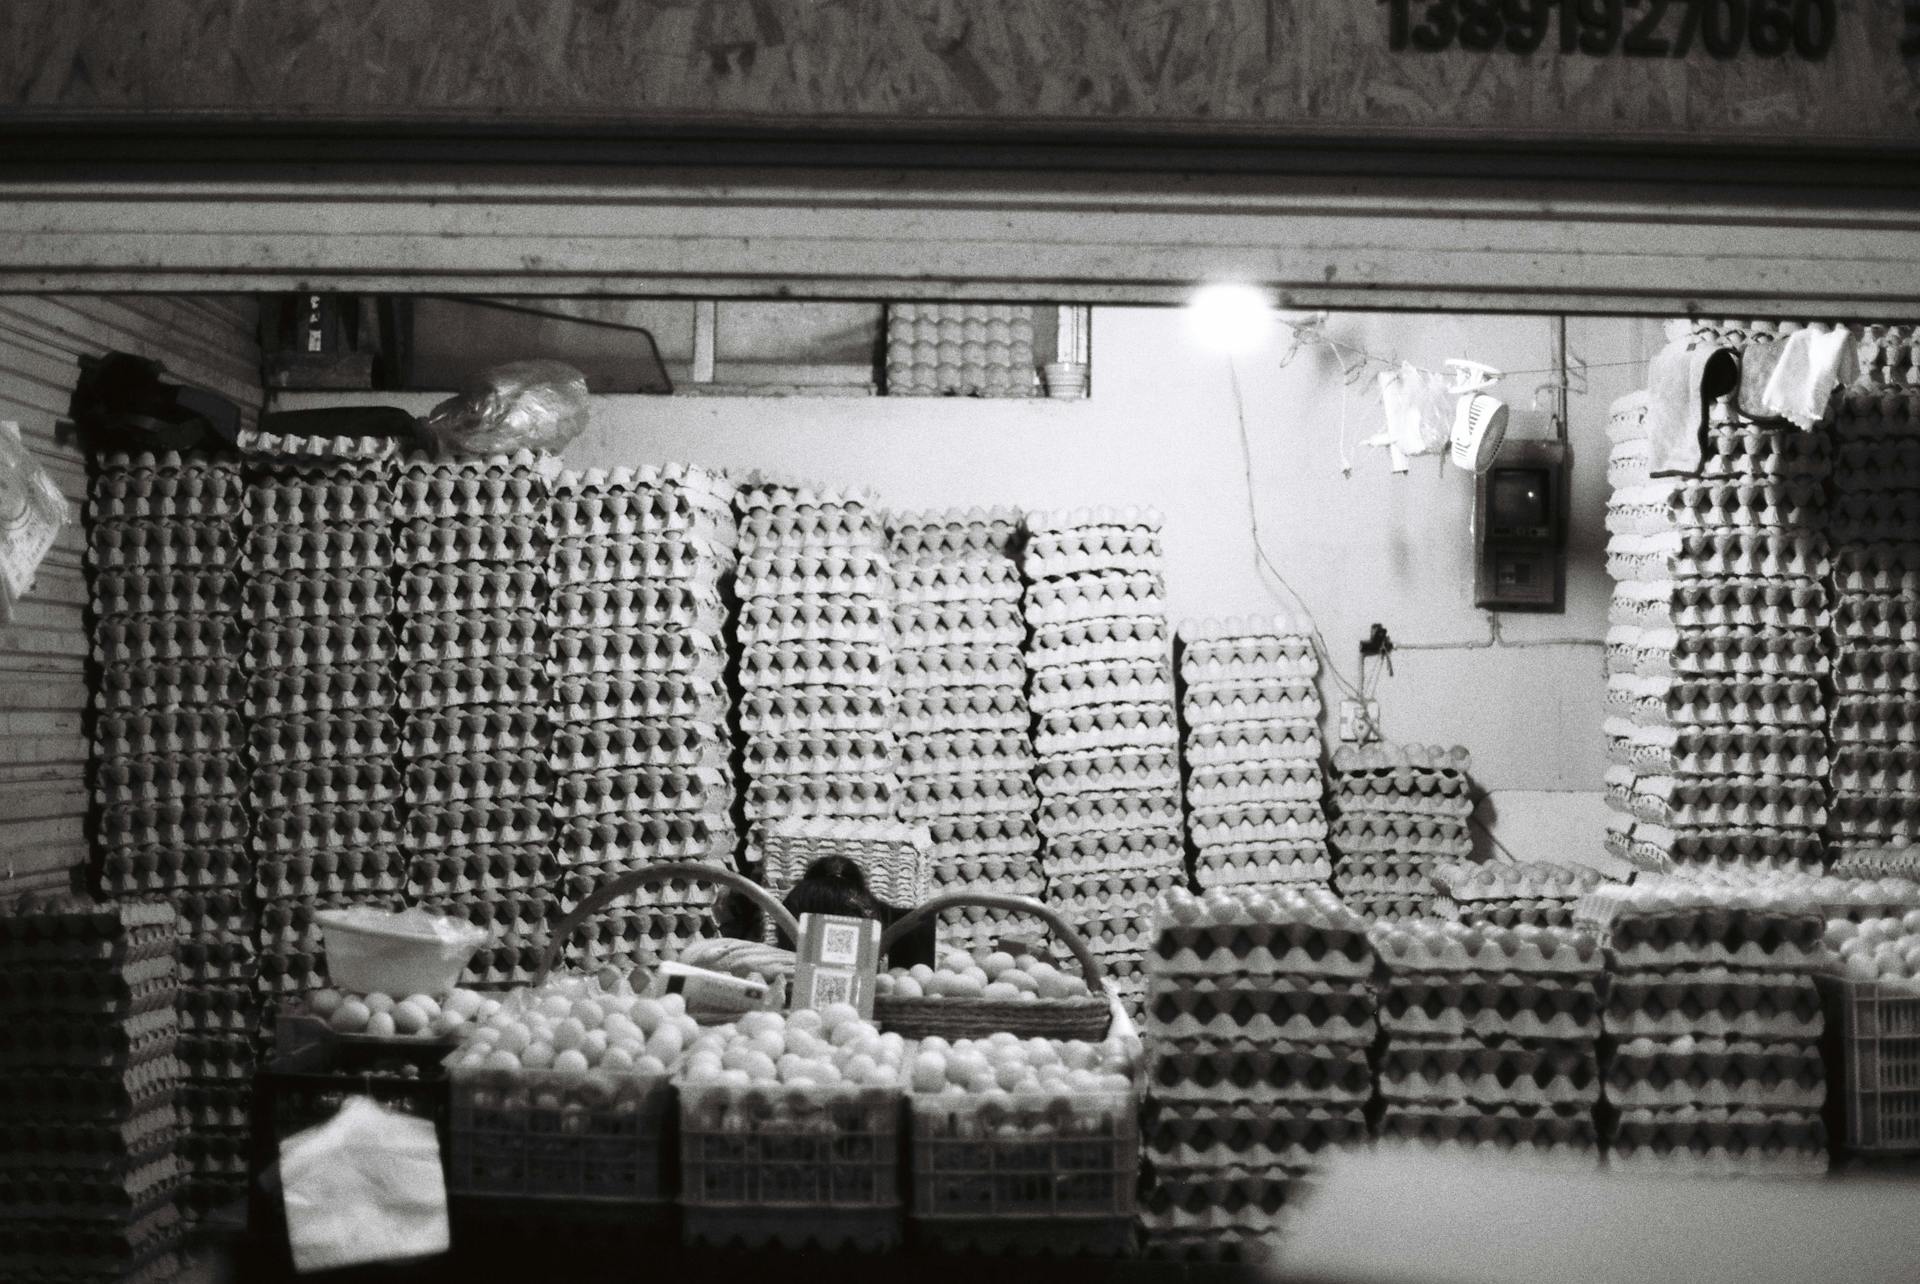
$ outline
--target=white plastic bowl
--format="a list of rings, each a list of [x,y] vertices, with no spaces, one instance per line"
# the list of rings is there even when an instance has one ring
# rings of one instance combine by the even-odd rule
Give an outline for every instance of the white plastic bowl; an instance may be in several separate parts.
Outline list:
[[[397,997],[418,994],[440,996],[452,990],[474,952],[489,938],[484,930],[461,919],[431,915],[415,908],[393,913],[364,907],[321,911],[314,916],[322,928],[330,982],[334,987],[355,992],[388,994]]]

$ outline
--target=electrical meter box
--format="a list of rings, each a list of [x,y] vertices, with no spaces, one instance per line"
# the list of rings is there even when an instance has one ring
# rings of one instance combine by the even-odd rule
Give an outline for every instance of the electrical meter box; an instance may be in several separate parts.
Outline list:
[[[1473,529],[1476,556],[1475,605],[1488,610],[1552,612],[1564,611],[1568,485],[1566,444],[1557,441],[1509,440],[1502,445],[1491,468],[1476,477]]]

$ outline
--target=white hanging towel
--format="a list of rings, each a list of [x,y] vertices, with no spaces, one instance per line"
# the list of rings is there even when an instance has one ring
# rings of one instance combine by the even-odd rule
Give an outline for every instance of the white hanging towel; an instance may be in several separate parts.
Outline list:
[[[1800,329],[1786,337],[1779,358],[1761,398],[1766,412],[1787,419],[1806,431],[1814,428],[1825,416],[1834,389],[1852,383],[1858,376],[1857,344],[1851,332],[1842,326],[1823,330]]]
[[[1395,455],[1395,471],[1404,471],[1404,458],[1445,452],[1448,448],[1453,408],[1446,377],[1404,363],[1397,369],[1382,372],[1378,377],[1386,429],[1362,444],[1388,447]]]

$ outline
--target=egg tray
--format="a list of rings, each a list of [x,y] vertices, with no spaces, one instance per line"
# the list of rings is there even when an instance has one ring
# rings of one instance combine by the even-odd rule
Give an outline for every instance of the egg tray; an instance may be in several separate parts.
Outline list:
[[[1409,1042],[1479,1042],[1487,1044],[1592,1044],[1602,1033],[1600,1002],[1596,989],[1598,974],[1582,977],[1487,972],[1483,973],[1394,973],[1378,987],[1381,1025],[1393,1039]]]
[[[259,1009],[251,990],[219,988],[186,987],[179,989],[175,1008],[155,1014],[159,1016],[171,1015],[182,1032],[254,1037],[259,1030]],[[188,1109],[188,1103],[182,1102],[182,1110]]]
[[[557,497],[625,499],[631,497],[655,504],[689,505],[704,511],[729,514],[740,487],[726,472],[690,463],[672,462],[664,464],[576,470],[563,468],[542,474],[552,494]]]
[[[113,1244],[91,1231],[87,1240],[69,1239],[69,1223],[22,1221],[0,1228],[0,1275],[23,1284],[167,1284],[188,1270],[188,1260],[179,1250],[179,1211],[170,1209],[169,1230],[155,1233],[136,1248]]]
[[[1683,964],[1768,970],[1809,970],[1816,966],[1824,953],[1824,919],[1818,911],[1793,908],[1735,908],[1720,904],[1658,906],[1595,894],[1580,902],[1581,921],[1601,931],[1613,966],[1617,969],[1653,969]]]
[[[31,1119],[0,1124],[0,1173],[48,1176],[76,1171],[120,1179],[161,1159],[171,1159],[182,1125],[181,1115],[170,1103],[124,1119],[81,1120]],[[10,1213],[3,1220],[19,1220]]]
[[[540,800],[530,799],[509,802],[453,802],[412,807],[405,821],[406,846],[417,855],[477,846],[511,846],[550,842],[557,828],[547,806]]]
[[[1368,1138],[1366,1115],[1360,1109],[1318,1105],[1298,1106],[1225,1101],[1180,1104],[1150,1099],[1142,1112],[1143,1148],[1155,1175],[1222,1173],[1238,1169],[1298,1178],[1315,1165],[1316,1157],[1328,1149],[1359,1144]]]
[[[399,575],[397,588],[382,588],[382,610],[408,617],[430,617],[443,615],[480,616],[505,616],[546,613],[550,588],[545,568],[522,567],[514,569],[468,569],[410,570]],[[381,585],[388,583],[382,575]]]
[[[240,516],[249,498],[246,485],[234,469],[191,468],[164,475],[115,469],[101,462],[90,481],[86,505],[87,518],[95,525],[116,522],[224,521]]]
[[[0,963],[11,965],[64,962],[114,966],[170,957],[177,916],[168,904],[156,902],[102,903],[71,895],[18,898],[7,903],[0,915]]]
[[[249,832],[248,816],[240,799],[215,799],[122,804],[96,809],[95,834],[100,850],[109,851],[158,847],[183,848],[207,844],[223,846],[245,839]]]
[[[1696,971],[1618,973],[1612,977],[1603,1014],[1606,1034],[1621,1041],[1637,1039],[1671,1040],[1686,1036],[1711,1040],[1754,1041],[1764,1044],[1817,1044],[1825,1026],[1819,991],[1809,976],[1710,968]]]
[[[102,895],[120,897],[179,890],[238,886],[247,880],[250,860],[245,848],[237,843],[224,846],[195,845],[181,850],[163,847],[109,849],[97,853],[96,876]]]
[[[1301,848],[1277,850],[1264,844],[1251,847],[1198,847],[1194,862],[1195,875],[1202,888],[1255,887],[1272,884],[1325,884],[1332,878],[1332,866],[1322,851],[1310,845]]]
[[[92,770],[92,798],[97,806],[225,797],[235,799],[246,792],[245,762],[237,752],[222,752],[96,757]]]
[[[38,1070],[56,1074],[70,1071],[125,1073],[147,1063],[174,1057],[184,1038],[172,1011],[160,1009],[105,1023],[90,1015],[48,1013],[12,1023],[13,1028],[0,1037],[0,1075]]]
[[[396,688],[391,664],[377,663],[338,667],[257,672],[247,679],[242,713],[250,719],[308,714],[359,713],[386,710],[394,705]]]
[[[1888,600],[1843,595],[1836,604],[1833,619],[1833,628],[1837,644],[1842,654],[1857,652],[1863,655],[1883,654],[1920,645],[1920,603],[1912,603],[1904,599]]]
[[[1427,867],[1428,862],[1391,859],[1376,859],[1371,861],[1341,861],[1336,866],[1334,877],[1336,889],[1343,897],[1388,898],[1418,898],[1431,896],[1433,890]]]
[[[1156,508],[1131,505],[1124,507],[1100,506],[1069,509],[1029,510],[1024,517],[1029,549],[1038,548],[1042,553],[1077,547],[1099,547],[1101,539],[1118,538],[1123,548],[1130,542],[1157,541],[1165,516]]]
[[[1415,797],[1446,799],[1469,797],[1472,783],[1465,774],[1408,766],[1393,768],[1339,768],[1337,749],[1335,770],[1329,779],[1330,794],[1344,806],[1357,810],[1368,808],[1378,799],[1382,807],[1393,807],[1392,799]]]
[[[551,809],[556,821],[564,822],[572,817],[638,813],[697,815],[707,817],[710,823],[725,825],[736,794],[730,778],[703,767],[692,771],[627,769],[559,776],[553,783]],[[538,796],[535,789],[526,796]]]
[[[388,635],[382,652],[369,657],[387,662],[403,660],[409,665],[453,667],[469,661],[545,660],[552,654],[543,619],[535,613],[484,616],[438,615],[415,616],[406,620],[395,634]]]
[[[1432,861],[1466,859],[1472,855],[1472,841],[1464,831],[1453,835],[1431,834],[1410,835],[1388,831],[1367,833],[1356,834],[1336,821],[1327,834],[1327,840],[1340,857],[1355,859],[1365,857],[1417,858]]]
[[[1285,976],[1355,979],[1369,975],[1373,965],[1371,950],[1361,950],[1356,958],[1355,934],[1339,934],[1302,927],[1284,935],[1277,929],[1248,926],[1213,931],[1225,933],[1225,939],[1215,939],[1211,931],[1206,940],[1186,940],[1179,930],[1161,926],[1149,946],[1148,971],[1152,976],[1168,978],[1206,978],[1226,975],[1263,978]]]
[[[956,554],[972,551],[990,552],[1003,557],[1022,526],[1022,514],[1017,510],[999,507],[972,509],[890,510],[884,515],[888,537],[897,550],[904,548],[923,550],[930,554]]]
[[[57,1075],[40,1070],[0,1069],[0,1121],[109,1120],[134,1117],[170,1103],[182,1074],[182,1064],[173,1056],[159,1056],[128,1065],[102,1069],[65,1066]]]
[[[492,659],[461,661],[448,664],[408,664],[398,684],[397,708],[409,714],[443,709],[490,705],[546,705],[550,691],[546,667],[535,660]]]
[[[634,544],[610,545],[570,541],[554,546],[543,556],[555,587],[656,588],[674,586],[703,598],[718,597],[732,564],[730,551],[693,537],[675,536],[662,540],[647,538]],[[711,619],[718,613],[709,607],[702,615]]]
[[[740,731],[748,735],[775,736],[889,731],[894,729],[895,702],[890,693],[882,690],[849,690],[832,687],[811,687],[786,689],[776,694],[765,691],[744,693],[737,704]],[[928,725],[915,730],[928,731],[935,729]]]
[[[85,563],[96,572],[156,574],[166,572],[212,574],[230,574],[241,560],[241,547],[231,524],[193,518],[95,520],[88,530]]]
[[[251,977],[257,951],[253,933],[218,930],[182,937],[177,954],[178,979],[181,986],[245,985]]]
[[[1658,743],[1633,746],[1631,764],[1649,775],[1669,775],[1685,779],[1706,778],[1772,778],[1784,781],[1818,780],[1830,774],[1829,755],[1840,751],[1830,746],[1827,736],[1819,730],[1759,732],[1704,731],[1696,729],[1674,735],[1669,744]]]
[[[320,582],[367,572],[385,573],[396,562],[396,552],[385,521],[372,525],[351,525],[329,522],[323,526],[249,526],[239,547],[238,567],[251,577],[283,583]]]
[[[1650,794],[1636,793],[1633,798],[1633,812],[1638,819],[1677,830],[1705,830],[1709,829],[1794,831],[1817,832],[1828,824],[1828,810],[1824,808],[1766,802],[1752,803],[1734,801],[1677,805]],[[1644,789],[1647,781],[1643,778],[1638,784]]]
[[[97,673],[93,685],[91,706],[103,715],[223,705],[240,705],[245,692],[245,675],[238,662],[229,658],[104,667]]]
[[[1045,889],[1045,877],[1038,857],[1000,856],[943,860],[936,857],[930,868],[931,884],[936,889],[962,889],[989,890],[1012,895],[1039,896]]]
[[[543,846],[503,846],[469,851],[457,856],[421,856],[408,862],[404,884],[411,897],[446,899],[499,897],[551,886],[558,866],[551,849]]]
[[[750,691],[756,688],[803,688],[812,686],[886,690],[892,687],[893,652],[886,645],[828,643],[744,649],[738,668],[738,681]],[[688,643],[686,649],[697,649],[696,644]]]
[[[1258,981],[1232,976],[1197,978],[1150,975],[1146,989],[1147,1035],[1154,1040],[1208,1040],[1218,1043],[1239,1041],[1251,1044],[1310,1043],[1371,1047],[1377,1033],[1375,996],[1370,986],[1356,980],[1292,977]]]
[[[894,660],[897,678],[903,689],[947,687],[1016,687],[1024,691],[1027,679],[1026,657],[1016,644],[974,645],[928,644],[915,641],[895,647]]]
[[[1833,579],[1841,601],[1849,597],[1885,594],[1907,597],[1920,590],[1920,549],[1910,542],[1873,541],[1835,548]]]
[[[1129,580],[1058,581],[1032,587],[1025,602],[1025,619],[1033,627],[1090,624],[1095,621],[1107,621],[1110,629],[1115,628],[1114,621],[1161,618],[1164,613],[1164,589],[1157,577],[1135,577]]]
[[[1833,701],[1829,711],[1831,715],[1831,735],[1837,749],[1853,745],[1876,747],[1904,747],[1920,745],[1920,700],[1898,697],[1840,695]]]
[[[1475,1040],[1435,1042],[1388,1036],[1377,1067],[1380,1096],[1391,1106],[1430,1104],[1518,1105],[1539,1108],[1591,1108],[1599,1103],[1602,1093],[1601,1068],[1592,1042],[1486,1045]]]
[[[1030,782],[1022,782],[1016,778],[1008,782],[1009,790],[970,794],[927,797],[900,796],[897,800],[896,813],[901,820],[911,822],[928,822],[949,816],[963,816],[974,820],[995,815],[1029,821],[1035,814],[1033,799],[1018,792],[1020,787],[1031,788]]]
[[[179,1092],[179,1115],[186,1128],[203,1130],[209,1129],[230,1130],[250,1127],[253,1086],[251,1082],[239,1083],[184,1083]],[[251,1003],[255,997],[248,990],[245,995]]]
[[[970,731],[948,735],[934,734],[914,737],[905,747],[923,753],[931,746],[938,745],[941,757],[907,757],[897,752],[890,760],[894,772],[905,785],[926,784],[933,793],[958,787],[971,780],[1002,782],[997,786],[981,786],[1006,792],[1027,788],[1032,790],[1036,764],[1030,750],[1024,749],[1025,739],[1017,733],[1005,733],[1012,752],[971,753],[960,748],[961,741],[976,742],[996,733]]]
[[[92,631],[90,653],[97,664],[110,669],[139,669],[187,663],[209,663],[238,659],[244,652],[237,620],[230,616],[121,616],[99,621]]]
[[[1495,1152],[1509,1152],[1527,1148],[1549,1154],[1572,1152],[1599,1158],[1599,1137],[1592,1110],[1581,1106],[1539,1106],[1462,1104],[1397,1103],[1387,1106],[1380,1119],[1377,1132],[1382,1141],[1452,1147],[1465,1146]]]
[[[1074,693],[1096,692],[1117,687],[1147,684],[1166,684],[1169,680],[1169,663],[1163,655],[1083,662],[1057,663],[1042,653],[1028,657],[1032,665],[1031,685],[1036,699],[1042,696],[1057,698]]]
[[[1609,550],[1606,562],[1607,574],[1618,582],[1664,581],[1685,584],[1711,584],[1730,579],[1751,579],[1785,584],[1816,585],[1832,570],[1823,542],[1774,540],[1762,547],[1724,547],[1729,541],[1716,538],[1716,548],[1694,548],[1692,544],[1708,540],[1702,534],[1677,543],[1675,547],[1616,547]]]
[[[674,584],[649,583],[636,585],[617,584],[563,585],[553,587],[548,600],[527,599],[525,610],[543,615],[556,634],[570,633],[592,637],[606,635],[607,630],[621,631],[674,629],[716,636],[726,618],[725,606],[718,594],[709,587]],[[747,608],[742,609],[741,620],[749,619]]]
[[[1832,672],[1822,638],[1811,634],[1780,634],[1751,629],[1720,628],[1677,630],[1632,630],[1634,669],[1641,676],[1676,674],[1704,677],[1820,677]]]
[[[118,1020],[155,1011],[172,1011],[179,982],[175,961],[167,957],[123,964],[115,970],[76,969],[67,963],[57,967],[14,965],[0,972],[0,1013],[9,1017],[36,1018],[53,1012]]]
[[[965,557],[902,557],[897,552],[889,554],[899,601],[946,602],[969,602],[983,600],[1017,602],[1023,595],[1021,571],[1010,557],[983,554]]]
[[[1325,795],[1325,784],[1315,769],[1306,761],[1296,760],[1291,762],[1199,765],[1192,767],[1188,775],[1187,798],[1195,806],[1261,801],[1279,804],[1311,805],[1318,809]]]
[[[318,670],[374,664],[391,664],[400,652],[394,633],[384,620],[344,620],[324,623],[260,623],[247,631],[244,648],[238,643],[239,631],[231,628],[229,634],[234,640],[226,654],[244,654],[248,668],[255,673],[297,670]]]
[[[1670,1041],[1633,1040],[1613,1047],[1606,1068],[1606,1099],[1621,1111],[1699,1105],[1813,1113],[1824,1107],[1827,1093],[1825,1068],[1818,1042],[1772,1042],[1697,1038],[1683,1051]]]
[[[1200,1103],[1225,1101],[1318,1106],[1363,1105],[1373,1092],[1365,1049],[1312,1042],[1253,1045],[1235,1041],[1199,1038],[1158,1041],[1149,1073],[1148,1094],[1155,1101]]]
[[[1696,1175],[1742,1175],[1817,1176],[1829,1171],[1828,1133],[1818,1115],[1774,1112],[1744,1108],[1690,1107],[1683,1110],[1624,1110],[1608,1130],[1608,1167],[1615,1170]]]
[[[721,742],[730,709],[725,692],[705,676],[678,675],[597,674],[584,677],[563,677],[554,682],[550,707],[541,711],[527,705],[527,712],[550,715],[554,737],[583,737],[604,731],[611,752],[622,764],[636,752],[644,761],[679,761],[685,754],[704,756]],[[585,738],[568,742],[586,745]]]
[[[369,713],[330,713],[269,716],[252,721],[248,728],[249,746],[257,766],[391,760],[400,754],[400,730],[385,712]]]

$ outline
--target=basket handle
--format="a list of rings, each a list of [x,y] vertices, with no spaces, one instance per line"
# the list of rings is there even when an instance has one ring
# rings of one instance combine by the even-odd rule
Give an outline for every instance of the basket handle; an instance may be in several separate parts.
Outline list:
[[[781,902],[759,884],[731,870],[703,862],[682,861],[659,863],[622,875],[603,885],[579,903],[550,934],[549,944],[533,983],[535,987],[545,983],[573,931],[614,901],[643,887],[681,877],[723,885],[747,896],[795,941],[800,937],[797,923]]]
[[[886,930],[881,939],[880,952],[883,958],[890,947],[929,918],[948,908],[973,905],[1022,913],[1039,918],[1051,928],[1077,959],[1093,997],[1107,997],[1103,968],[1079,932],[1045,904],[1031,897],[993,893],[959,891],[934,897],[917,907]]]

